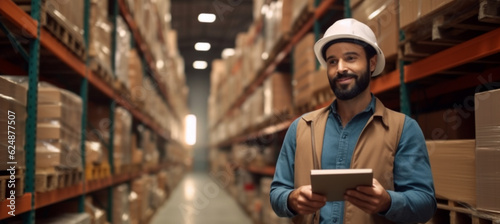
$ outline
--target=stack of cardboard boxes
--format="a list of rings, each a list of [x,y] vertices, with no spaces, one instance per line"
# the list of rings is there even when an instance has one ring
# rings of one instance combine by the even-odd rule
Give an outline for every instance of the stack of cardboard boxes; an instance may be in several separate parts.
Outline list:
[[[475,207],[476,205],[476,179],[475,140],[438,140],[434,141],[426,141],[427,148],[429,153],[430,163],[434,181],[434,185],[437,198],[466,203],[470,206]]]
[[[102,75],[106,74],[110,75],[112,74],[111,65],[111,35],[113,27],[111,23],[108,18],[108,1],[91,0],[89,23],[89,49],[88,53],[91,60],[92,69],[98,69],[99,66],[102,71]],[[109,81],[113,77],[107,77]],[[82,11],[80,10],[74,10],[77,11]]]
[[[315,37],[313,33],[307,33],[302,39],[295,47],[293,51],[293,57],[294,61],[293,66],[294,70],[293,81],[293,101],[295,107],[304,105],[310,101],[313,93],[313,86],[314,76],[316,69],[316,59],[314,53],[313,47],[315,42]]]
[[[500,146],[499,142],[500,136],[500,103],[500,90],[493,90],[485,92],[477,93],[475,97],[476,140],[476,180],[477,178],[476,193],[477,209],[486,211],[490,211],[500,213],[500,195],[497,190],[500,189],[500,163],[497,162],[500,158]]]
[[[79,96],[69,91],[55,87],[45,83],[40,83],[38,89],[37,131],[36,165],[39,172],[44,169],[65,168],[73,168],[81,170],[82,166],[80,149],[81,141],[82,101]]]
[[[352,17],[368,25],[374,32],[377,38],[378,44],[384,53],[386,59],[390,59],[395,60],[397,56],[398,52],[399,33],[398,20],[399,13],[398,6],[398,1],[393,0],[392,1],[380,0],[370,1],[363,0],[359,1],[351,1],[352,13]],[[405,1],[399,1],[400,2],[407,2]]]
[[[130,165],[132,162],[132,148],[131,144],[132,122],[132,116],[128,111],[121,107],[117,107],[115,110],[114,121],[114,125],[113,152],[113,156],[115,169],[115,173],[121,173],[121,167]]]
[[[17,167],[25,167],[25,155],[24,151],[26,118],[27,118],[26,108],[27,94],[27,88],[23,85],[19,83],[19,80],[15,80],[17,77],[0,76],[0,105],[2,105],[2,109],[0,112],[0,124],[3,128],[0,132],[0,151],[4,156],[0,156],[0,170],[6,170],[10,168],[7,162],[17,162]],[[15,160],[11,160],[8,155],[13,155]]]

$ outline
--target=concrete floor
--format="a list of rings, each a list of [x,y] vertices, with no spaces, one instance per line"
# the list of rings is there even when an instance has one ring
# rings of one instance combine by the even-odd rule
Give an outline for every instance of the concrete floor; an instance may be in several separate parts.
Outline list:
[[[163,206],[157,210],[150,224],[237,224],[252,224],[251,218],[244,212],[240,205],[237,204],[236,200],[232,197],[222,188],[218,185],[205,172],[196,172],[187,174],[175,189],[170,197]]]

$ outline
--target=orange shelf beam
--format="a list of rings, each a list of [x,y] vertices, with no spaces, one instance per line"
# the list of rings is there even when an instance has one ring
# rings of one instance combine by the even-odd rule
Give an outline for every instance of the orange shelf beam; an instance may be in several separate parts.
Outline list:
[[[435,54],[412,64],[405,66],[405,82],[407,83],[415,81],[448,69],[471,62],[484,57],[500,52],[500,28],[498,28],[485,34]]]
[[[31,193],[26,193],[20,197],[15,198],[15,214],[16,216],[31,210],[31,203],[32,197]],[[2,220],[11,217],[13,217],[7,213],[10,211],[10,208],[6,206],[10,204],[10,200],[5,200],[0,202],[0,220]]]
[[[435,97],[462,90],[475,87],[482,91],[487,90],[491,90],[499,85],[492,84],[492,82],[500,81],[500,67],[489,69],[481,73],[465,75],[459,78],[448,81],[434,85],[428,88],[416,92],[412,92],[411,101],[416,101],[430,99]]]
[[[103,189],[107,187],[112,186],[113,182],[112,177],[108,177],[108,178],[99,179],[95,180],[86,181],[85,191],[87,191],[84,193],[88,193]]]
[[[371,84],[371,92],[374,94],[378,94],[394,88],[396,88],[400,86],[400,73],[399,69],[396,70],[391,72],[372,79]]]
[[[56,189],[51,191],[45,192],[39,192],[35,193],[35,208],[37,209],[43,207],[63,201],[72,198],[76,197],[83,194],[83,183],[79,183],[65,188]]]
[[[270,176],[273,176],[275,172],[275,168],[274,166],[258,167],[252,166],[248,166],[247,169],[249,172],[259,174]]]
[[[62,61],[83,77],[85,77],[86,68],[85,64],[63,45],[51,34],[46,30],[43,27],[40,31],[40,42],[42,46],[46,48],[50,51]]]
[[[32,19],[32,17],[26,13],[11,0],[0,0],[0,13],[4,16],[11,22],[18,27],[24,30],[24,33],[30,35],[30,38],[34,38],[37,37],[37,30],[38,22]]]

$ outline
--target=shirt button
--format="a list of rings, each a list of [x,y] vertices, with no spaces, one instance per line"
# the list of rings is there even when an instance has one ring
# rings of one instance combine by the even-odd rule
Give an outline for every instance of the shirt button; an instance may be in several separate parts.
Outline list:
[[[345,139],[346,137],[345,133],[342,137],[342,139]]]
[[[337,218],[333,218],[333,222],[336,223],[337,222]]]

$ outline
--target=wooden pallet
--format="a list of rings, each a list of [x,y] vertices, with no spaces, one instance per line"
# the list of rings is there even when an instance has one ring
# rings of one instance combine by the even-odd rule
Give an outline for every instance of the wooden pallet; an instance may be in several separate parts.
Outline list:
[[[113,88],[118,94],[124,98],[129,99],[130,99],[131,94],[129,89],[127,87],[122,81],[118,79],[114,79],[112,83]]]
[[[24,194],[25,176],[25,169],[24,167],[18,168],[20,167],[16,167],[16,173],[13,180],[10,175],[4,175],[0,176],[0,201],[2,201],[10,197],[11,193],[10,195],[11,190],[15,190],[15,196],[18,197],[22,196]]]
[[[446,200],[438,200],[438,209],[433,218],[425,224],[490,224],[500,224],[500,213],[493,213],[480,211],[464,203]]]
[[[40,24],[44,27],[53,35],[73,53],[83,61],[86,56],[86,52],[84,44],[83,35],[77,31],[71,28],[71,25],[59,17],[54,10],[50,10],[51,8],[50,3],[42,0],[42,4],[40,18]],[[31,0],[13,0],[17,5],[26,12],[29,13],[31,12]]]
[[[90,70],[94,72],[94,74],[100,78],[103,81],[110,86],[113,84],[114,77],[112,72],[109,66],[108,65],[104,65],[101,61],[96,58],[92,58],[89,63]]]
[[[83,174],[82,170],[78,169],[71,168],[71,169],[67,168],[53,167],[55,168],[41,169],[37,169],[36,173],[36,177],[35,181],[36,183],[35,192],[45,192],[57,189],[68,187],[83,182]]]
[[[35,191],[38,192],[45,192],[57,189],[58,185],[58,178],[56,173],[54,172],[38,172],[36,173],[35,182]]]
[[[83,180],[83,172],[82,170],[74,169],[65,169],[67,170],[62,170],[57,172],[56,174],[58,186],[58,188],[62,188],[72,186],[76,184],[81,183]]]
[[[416,61],[471,39],[498,28],[500,21],[500,13],[495,10],[491,10],[499,5],[498,1],[490,0],[485,0],[475,1],[465,0],[463,1],[456,1],[443,9],[432,13],[403,28],[405,35],[405,40],[401,41],[399,45],[399,57],[406,61]]]
[[[87,181],[89,180],[93,180],[106,178],[111,176],[110,165],[107,163],[103,163],[101,164],[87,164],[85,168],[85,176]]]

